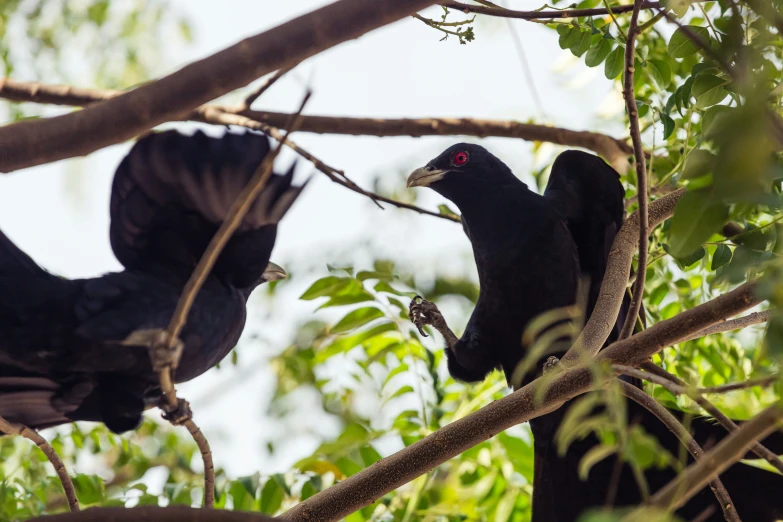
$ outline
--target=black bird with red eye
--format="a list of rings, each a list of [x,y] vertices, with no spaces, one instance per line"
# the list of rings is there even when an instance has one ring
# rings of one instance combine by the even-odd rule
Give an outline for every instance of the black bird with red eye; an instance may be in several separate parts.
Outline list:
[[[469,382],[482,381],[495,367],[504,370],[509,385],[518,389],[539,375],[548,356],[561,356],[569,347],[567,342],[553,342],[547,354],[536,354],[531,366],[519,365],[530,346],[522,344],[523,332],[533,319],[546,311],[575,304],[579,279],[590,282],[585,312],[588,317],[595,305],[611,247],[624,218],[624,190],[618,174],[599,157],[579,151],[565,151],[554,162],[544,195],[534,193],[512,173],[508,166],[481,146],[463,143],[452,146],[408,177],[408,187],[429,187],[453,202],[460,209],[463,226],[472,246],[481,288],[476,305],[460,339],[451,331],[434,303],[414,298],[409,311],[415,326],[431,325],[445,337],[449,373],[456,379]],[[580,473],[584,457],[600,443],[592,433],[574,441],[563,454],[555,443],[557,431],[573,401],[559,409],[529,422],[534,436],[535,463],[532,514],[532,522],[575,522],[588,508],[604,506],[609,491],[616,487],[613,504],[617,506],[635,506],[643,501],[633,471],[626,463],[617,469],[615,458],[604,459],[593,466],[584,480]],[[783,476],[739,463],[726,470],[721,477],[744,521],[769,522],[783,518]],[[627,404],[628,425],[639,424],[672,455],[679,455],[680,443],[655,417],[632,401]],[[712,508],[708,522],[722,521],[722,510],[707,487],[676,512],[689,521]],[[697,417],[688,423],[695,439],[705,447],[727,436],[721,425]],[[675,477],[675,469],[650,467],[644,471],[644,479],[653,493]],[[626,297],[609,342],[613,342],[625,318],[628,301]],[[780,436],[764,440],[766,446],[781,450]],[[681,419],[684,413],[671,411]]]

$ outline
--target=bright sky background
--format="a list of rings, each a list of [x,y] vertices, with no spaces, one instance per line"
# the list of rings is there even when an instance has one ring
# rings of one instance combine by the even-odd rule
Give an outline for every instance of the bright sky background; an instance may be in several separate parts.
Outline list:
[[[461,117],[530,120],[580,130],[599,130],[622,136],[621,126],[603,119],[622,110],[621,96],[603,76],[603,65],[593,70],[557,47],[557,33],[535,23],[515,21],[543,106],[535,105],[505,19],[477,19],[475,42],[461,46],[454,38],[439,43],[441,34],[410,17],[307,60],[267,92],[253,107],[272,110],[291,110],[297,106],[307,84],[315,91],[306,113],[341,116],[404,117]],[[404,211],[380,210],[365,199],[334,184],[301,159],[297,176],[314,178],[281,225],[273,258],[295,276],[273,301],[252,298],[248,326],[240,346],[240,368],[222,367],[178,388],[181,395],[191,400],[196,420],[210,440],[216,465],[235,475],[280,472],[316,448],[318,432],[330,428],[329,420],[310,412],[304,396],[301,415],[284,424],[264,416],[275,379],[263,360],[285,348],[297,323],[311,316],[317,304],[296,299],[309,284],[326,271],[326,263],[368,264],[371,250],[415,268],[422,274],[474,272],[467,240],[457,224]],[[0,228],[47,270],[69,277],[91,277],[121,268],[111,252],[108,239],[108,199],[113,172],[132,143],[124,143],[100,151],[84,159],[70,160],[0,176]],[[298,134],[294,140],[362,185],[369,188],[376,177],[400,185],[404,176],[456,141],[480,141],[452,137],[385,138]],[[248,2],[224,0],[219,5],[205,0],[174,1],[174,6],[191,20],[195,43],[178,51],[161,75],[327,3],[313,0]],[[498,138],[481,141],[529,184],[533,164],[531,143]],[[430,191],[419,191],[419,204],[434,210],[442,198]],[[534,1],[511,0],[507,7],[530,10],[541,6]],[[266,441],[285,439],[273,456],[268,455]],[[297,280],[295,272],[316,268],[317,273]],[[431,8],[423,14],[438,18],[440,8]],[[294,156],[287,153],[280,163],[287,165]],[[430,342],[439,349],[440,339]]]

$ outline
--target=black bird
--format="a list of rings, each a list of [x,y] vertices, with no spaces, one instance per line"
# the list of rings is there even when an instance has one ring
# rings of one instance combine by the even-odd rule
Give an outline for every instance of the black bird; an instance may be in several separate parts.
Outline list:
[[[104,422],[110,430],[118,433],[137,427],[144,409],[159,402],[160,390],[146,347],[123,344],[133,333],[166,328],[185,284],[233,202],[271,148],[267,136],[249,132],[214,138],[197,131],[192,137],[173,131],[151,134],[139,140],[119,165],[112,185],[110,238],[113,251],[126,270],[91,279],[67,280],[46,272],[0,232],[0,416],[38,429],[78,420]],[[235,345],[245,325],[247,296],[261,283],[285,277],[285,272],[269,260],[276,236],[277,225],[304,187],[291,185],[294,165],[285,175],[272,174],[253,206],[225,247],[197,297],[179,339],[185,344],[174,377],[176,383],[191,380],[220,362]]]
[[[480,295],[461,339],[455,336],[434,304],[424,300],[411,302],[411,318],[417,325],[430,324],[445,337],[449,372],[456,379],[468,382],[482,381],[492,369],[503,369],[509,385],[517,388],[539,376],[548,356],[562,356],[569,343],[555,342],[554,349],[520,365],[527,355],[523,339],[526,327],[540,314],[576,304],[581,280],[588,282],[585,317],[589,317],[597,298],[611,246],[624,218],[624,191],[617,173],[597,156],[577,151],[563,152],[554,162],[544,196],[531,192],[502,161],[480,146],[463,143],[452,146],[408,177],[408,187],[428,186],[451,201],[461,210],[463,227],[471,243],[479,275]],[[579,462],[599,441],[593,434],[572,443],[565,455],[559,456],[554,438],[573,400],[558,410],[529,422],[534,436],[535,463],[532,518],[534,522],[568,522],[576,520],[587,508],[604,506],[609,491],[615,486],[614,505],[640,505],[642,498],[630,466],[623,465],[618,476],[614,475],[615,459],[605,459],[592,467],[586,481],[578,477]],[[721,476],[740,514],[745,520],[764,522],[783,517],[783,476],[738,463]],[[634,402],[627,401],[628,423],[638,423],[674,456],[679,454],[680,443],[654,416]],[[711,491],[705,488],[676,513],[689,520],[712,508],[711,520],[722,520],[722,513]],[[692,421],[691,430],[697,441],[707,446],[726,436],[725,429],[702,417]],[[675,477],[675,470],[654,468],[644,471],[651,492],[655,492]],[[608,342],[615,341],[627,314],[628,295]],[[764,441],[775,451],[783,451],[778,435]],[[683,412],[674,412],[682,420]]]

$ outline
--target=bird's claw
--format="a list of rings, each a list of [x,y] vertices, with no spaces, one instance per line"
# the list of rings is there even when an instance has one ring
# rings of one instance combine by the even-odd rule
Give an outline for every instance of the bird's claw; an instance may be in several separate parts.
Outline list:
[[[423,325],[432,325],[437,327],[438,323],[443,321],[442,315],[435,304],[417,295],[412,300],[409,306],[409,317],[416,327],[421,335],[425,337],[429,336],[423,330]]]
[[[165,401],[161,406],[163,413],[162,417],[175,426],[179,426],[184,424],[192,419],[192,411],[187,400],[178,397],[177,401],[177,405],[175,408],[171,408]]]
[[[137,330],[132,333],[121,343],[125,345],[138,346],[143,346],[148,349],[153,371],[160,372],[167,368],[176,369],[179,363],[184,346],[183,342],[177,338],[171,342],[167,331],[162,329],[147,329],[145,330]]]
[[[559,370],[561,365],[559,358],[553,356],[549,356],[543,366],[543,375],[551,372],[554,370]]]

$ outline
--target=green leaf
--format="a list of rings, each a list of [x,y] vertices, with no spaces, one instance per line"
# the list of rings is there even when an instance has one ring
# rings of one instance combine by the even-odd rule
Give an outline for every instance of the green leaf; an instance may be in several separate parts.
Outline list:
[[[699,177],[712,172],[717,161],[717,157],[708,151],[699,149],[690,152],[685,160],[682,172],[682,179],[691,179]]]
[[[724,87],[728,82],[728,80],[712,75],[704,74],[697,77],[694,81],[691,93],[696,99],[696,108],[706,108],[722,101],[729,94]]]
[[[277,512],[281,505],[284,497],[284,493],[283,489],[275,478],[271,477],[265,484],[262,490],[261,497],[260,510],[262,513],[273,514]]]
[[[104,1],[100,1],[93,4],[88,7],[88,18],[96,24],[96,25],[101,26],[106,22],[109,5],[109,1],[105,0]]]
[[[368,467],[378,461],[382,458],[380,454],[370,445],[366,445],[359,448],[359,452],[366,467]]]
[[[705,133],[709,131],[714,121],[717,121],[716,118],[723,113],[730,111],[730,108],[724,105],[716,105],[707,109],[704,113],[702,117],[702,132]]]
[[[673,119],[669,115],[661,113],[660,117],[664,127],[663,136],[664,140],[668,139],[674,131],[675,127],[675,123]]]
[[[576,43],[570,47],[571,52],[576,56],[580,57],[586,53],[590,49],[592,41],[592,35],[590,31],[580,31],[580,36]]]
[[[350,278],[341,278],[334,276],[328,276],[318,280],[311,285],[300,297],[301,300],[312,300],[319,297],[333,295],[347,286],[350,282]]]
[[[79,474],[72,478],[76,495],[80,503],[85,504],[94,504],[101,501],[104,497],[104,485],[101,479],[97,477],[83,474]]]
[[[577,27],[571,25],[567,25],[565,31],[560,33],[559,44],[562,49],[570,49],[579,43],[581,38],[582,34],[581,30]]]
[[[676,58],[683,58],[696,53],[700,49],[680,27],[673,34],[668,45],[668,52],[671,57]],[[690,25],[687,25],[686,28],[705,42],[709,42],[709,34],[707,28]]]
[[[617,450],[616,445],[608,445],[600,444],[591,448],[582,458],[579,463],[578,473],[581,480],[586,480],[590,470],[595,464],[614,454]]]
[[[331,333],[343,333],[355,329],[368,323],[373,320],[384,316],[382,311],[375,307],[364,307],[351,311],[346,315],[331,328]]]
[[[728,206],[722,202],[717,202],[711,190],[700,190],[685,193],[680,199],[676,207],[674,215],[671,220],[670,233],[670,253],[677,258],[684,258],[695,251],[717,230],[724,224],[728,217]]]
[[[687,12],[688,8],[691,4],[690,0],[664,0],[663,5],[674,12],[678,18],[682,18]]]
[[[589,67],[594,67],[600,65],[605,60],[612,50],[613,45],[613,41],[601,38],[597,44],[592,46],[585,57],[585,64]]]
[[[618,77],[622,73],[624,62],[624,50],[622,47],[618,47],[609,53],[606,59],[605,66],[605,75],[607,79],[612,80]]]
[[[649,60],[647,69],[652,79],[660,90],[664,90],[671,82],[672,78],[672,74],[671,69],[665,61],[661,60]]]
[[[711,266],[711,270],[715,271],[722,266],[730,262],[732,258],[732,252],[730,248],[726,245],[721,243],[717,247],[713,256]]]
[[[343,295],[334,296],[325,303],[319,307],[319,309],[336,306],[341,306],[360,303],[374,300],[374,296],[363,290],[361,292]]]

